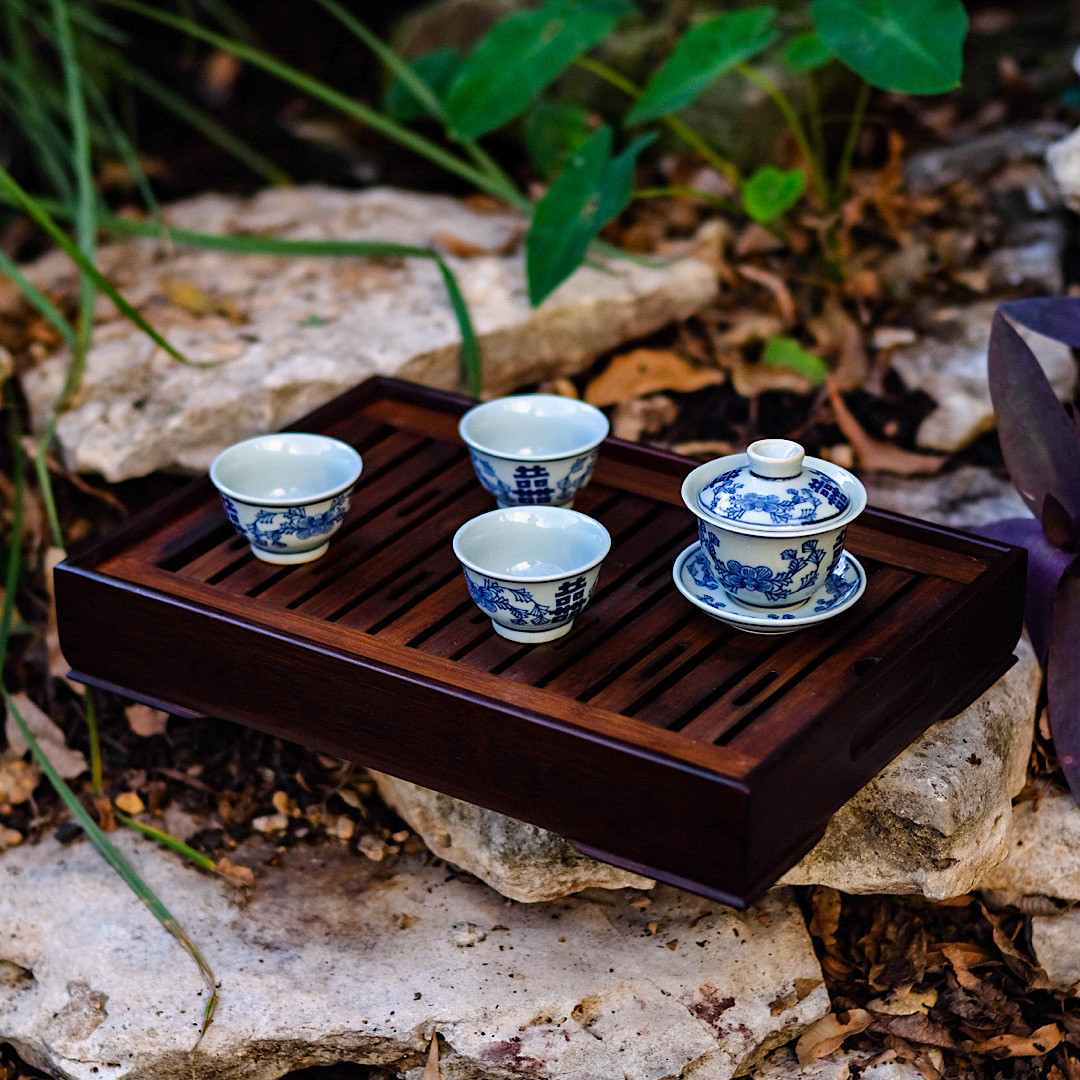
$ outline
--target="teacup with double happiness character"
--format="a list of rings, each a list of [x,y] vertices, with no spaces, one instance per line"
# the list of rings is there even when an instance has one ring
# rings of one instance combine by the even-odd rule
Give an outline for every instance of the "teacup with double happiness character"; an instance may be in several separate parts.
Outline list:
[[[590,481],[600,445],[609,433],[609,422],[600,410],[580,400],[549,394],[526,394],[498,398],[471,408],[461,419],[458,432],[467,445],[480,483],[495,497],[499,506],[538,505],[571,506],[576,495]]]

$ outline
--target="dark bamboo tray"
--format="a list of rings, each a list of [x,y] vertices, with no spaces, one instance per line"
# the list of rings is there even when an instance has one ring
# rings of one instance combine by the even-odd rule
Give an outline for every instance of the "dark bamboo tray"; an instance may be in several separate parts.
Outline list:
[[[848,543],[869,572],[866,594],[853,608],[825,624],[789,636],[761,637],[733,631],[689,605],[672,586],[672,560],[696,536],[696,521],[680,502],[679,484],[695,462],[615,440],[605,442],[595,476],[575,507],[602,520],[614,538],[595,596],[568,637],[547,645],[521,646],[497,636],[470,599],[449,542],[457,525],[492,507],[455,432],[465,400],[393,380],[373,379],[305,418],[295,429],[327,432],[358,447],[366,463],[348,520],[321,561],[283,568],[255,560],[229,524],[209,480],[200,479],[55,571],[61,645],[76,678],[185,715],[221,716],[408,779],[551,829],[594,856],[741,907],[755,899],[816,842],[833,812],[931,723],[963,709],[1008,668],[1020,632],[1025,565],[1023,551],[870,509],[848,531]]]

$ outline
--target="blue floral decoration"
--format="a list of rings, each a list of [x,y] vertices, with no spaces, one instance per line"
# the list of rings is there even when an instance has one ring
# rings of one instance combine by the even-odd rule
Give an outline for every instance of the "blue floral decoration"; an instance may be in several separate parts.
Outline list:
[[[284,508],[280,510],[258,509],[253,520],[246,522],[241,521],[239,510],[234,501],[227,496],[221,496],[229,521],[254,544],[265,549],[276,548],[285,549],[289,546],[284,537],[294,537],[299,540],[307,540],[329,533],[341,523],[347,514],[351,492],[346,492],[334,498],[326,511],[316,515],[309,515],[303,506]]]
[[[470,594],[479,607],[492,614],[502,611],[510,615],[514,626],[548,626],[565,622],[574,617],[588,602],[596,585],[588,587],[584,575],[562,583],[556,593],[554,606],[540,604],[529,589],[507,585],[485,576],[478,580],[466,571],[465,578]]]
[[[720,540],[703,522],[699,522],[699,536],[701,544],[712,560],[717,572],[718,584],[731,593],[759,592],[767,601],[779,603],[796,593],[811,586],[817,580],[818,568],[827,555],[814,538],[803,542],[800,549],[790,548],[781,552],[781,558],[787,562],[786,570],[778,571],[766,565],[750,566],[733,559],[721,560],[719,551]],[[796,583],[795,576],[803,569],[807,571]]]
[[[771,524],[779,526],[795,525],[815,520],[818,508],[827,502],[839,514],[848,508],[850,500],[831,479],[817,470],[808,468],[803,471],[811,477],[804,487],[790,486],[784,489],[785,498],[779,493],[746,492],[743,467],[720,474],[700,492],[700,501],[705,508],[728,520],[741,521],[749,512],[767,515]]]

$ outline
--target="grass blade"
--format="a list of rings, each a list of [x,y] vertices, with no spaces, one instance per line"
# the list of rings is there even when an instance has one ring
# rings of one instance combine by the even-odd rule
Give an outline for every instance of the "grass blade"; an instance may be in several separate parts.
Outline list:
[[[57,225],[40,201],[27,193],[4,168],[0,165],[0,195],[23,210],[63,249],[82,271],[92,278],[96,286],[109,297],[125,317],[162,348],[180,362],[194,366],[213,366],[209,364],[196,364],[189,360],[154,329],[146,320],[119,292],[109,279],[99,271],[96,267]]]
[[[103,857],[160,923],[192,958],[196,964],[210,994],[204,1010],[200,1039],[211,1022],[218,998],[214,973],[200,951],[165,905],[143,880],[135,869],[102,831],[67,783],[58,774],[20,714],[6,689],[0,687],[7,709],[31,751],[33,757],[74,817]]]
[[[351,257],[424,258],[435,262],[445,283],[462,337],[462,365],[470,393],[479,398],[482,386],[482,358],[479,344],[466,301],[454,274],[441,255],[433,249],[380,241],[304,240],[240,236],[221,236],[165,227],[164,234],[173,243],[244,254],[273,255],[291,257]],[[102,221],[102,228],[118,232],[151,237],[158,236],[158,231],[148,223],[110,217]]]
[[[66,0],[51,0],[58,47],[61,55],[69,122],[73,140],[71,155],[76,179],[76,209],[75,226],[78,248],[88,262],[92,264],[95,256],[96,237],[97,193],[94,185],[93,166],[82,69],[75,45]],[[97,285],[93,276],[84,271],[81,276],[78,338],[57,407],[62,408],[77,392],[85,367],[85,359],[92,335]]]
[[[139,821],[118,809],[114,809],[114,814],[119,821],[127,827],[140,834],[159,843],[180,855],[202,870],[216,873],[216,864],[210,857],[198,851],[169,833]]]
[[[313,98],[368,126],[499,199],[509,201],[520,207],[529,205],[528,200],[514,189],[508,190],[485,172],[473,167],[437,144],[383,115],[378,111],[254,47],[208,30],[192,20],[163,11],[135,0],[104,0],[109,4],[143,15],[230,53],[279,78]]]
[[[73,349],[77,346],[77,335],[70,323],[46,295],[31,281],[27,278],[17,263],[0,248],[0,271],[11,279],[28,300]]]

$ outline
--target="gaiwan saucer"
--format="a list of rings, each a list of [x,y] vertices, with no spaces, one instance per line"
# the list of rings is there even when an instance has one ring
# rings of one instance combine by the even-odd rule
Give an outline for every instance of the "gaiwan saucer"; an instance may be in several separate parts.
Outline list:
[[[711,616],[730,626],[745,632],[769,635],[789,633],[824,621],[851,607],[862,595],[866,586],[866,573],[854,556],[845,551],[834,569],[819,590],[795,610],[754,609],[732,599],[722,588],[700,543],[694,542],[681,553],[674,564],[673,575],[675,585],[685,598]]]

